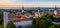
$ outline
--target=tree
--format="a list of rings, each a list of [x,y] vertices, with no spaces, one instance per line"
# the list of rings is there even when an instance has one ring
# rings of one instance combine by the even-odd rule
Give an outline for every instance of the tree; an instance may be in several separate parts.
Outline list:
[[[14,22],[10,22],[7,26],[7,28],[16,28],[16,26],[12,23]]]
[[[4,28],[4,26],[2,22],[0,25],[0,28]]]
[[[53,25],[50,26],[50,27],[47,28],[55,28],[55,26]]]
[[[33,18],[33,24],[35,25],[32,25],[38,28],[47,28],[52,25],[52,21],[50,15],[46,15],[41,17],[35,18]]]
[[[4,13],[0,12],[0,28],[4,28],[3,23],[3,14]]]
[[[3,13],[0,13],[0,24],[4,23],[3,22]]]
[[[60,28],[60,24],[58,24],[57,23],[56,28]]]

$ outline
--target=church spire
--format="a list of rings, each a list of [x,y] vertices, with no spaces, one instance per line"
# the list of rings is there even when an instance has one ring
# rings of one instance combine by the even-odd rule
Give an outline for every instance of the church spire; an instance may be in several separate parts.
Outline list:
[[[40,17],[40,7],[38,7],[38,17]]]
[[[38,7],[38,10],[40,10],[40,7]]]
[[[22,10],[24,10],[24,6],[22,4]]]
[[[56,4],[55,6],[55,10],[57,10]]]
[[[24,12],[24,6],[22,4],[22,12]]]
[[[57,9],[55,4],[55,7],[54,14],[57,15]]]

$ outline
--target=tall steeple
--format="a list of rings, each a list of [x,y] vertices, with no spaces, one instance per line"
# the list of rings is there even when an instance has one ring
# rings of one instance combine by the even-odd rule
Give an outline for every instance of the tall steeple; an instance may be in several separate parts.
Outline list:
[[[56,4],[55,6],[55,10],[57,10]]]
[[[38,14],[39,16],[37,17],[40,17],[40,8],[38,6]]]
[[[55,7],[54,14],[57,15],[57,9],[55,4]]]
[[[24,6],[22,4],[22,10],[24,10]]]
[[[24,12],[24,6],[22,4],[22,12]]]

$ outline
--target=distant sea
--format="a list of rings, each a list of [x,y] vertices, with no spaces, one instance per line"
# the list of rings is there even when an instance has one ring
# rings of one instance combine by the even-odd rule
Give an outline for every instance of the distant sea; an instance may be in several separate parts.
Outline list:
[[[42,10],[55,10],[55,8],[28,8],[24,8],[24,10],[39,10],[37,9]],[[58,10],[60,10],[60,8],[56,8]]]
[[[42,10],[55,10],[55,8],[47,8],[48,7],[44,8],[38,8],[34,7],[36,8],[25,8],[23,9],[27,11],[32,10],[39,10],[37,9]],[[21,8],[12,8],[8,9],[0,9],[0,12],[6,12],[13,11],[20,10],[24,10]],[[56,8],[58,10],[60,10],[60,8]]]

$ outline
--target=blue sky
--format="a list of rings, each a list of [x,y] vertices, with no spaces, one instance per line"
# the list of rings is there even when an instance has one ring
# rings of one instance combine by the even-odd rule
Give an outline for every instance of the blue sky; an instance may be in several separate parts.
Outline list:
[[[56,5],[54,4],[59,5],[60,5],[60,0],[10,0],[11,3],[15,4],[26,5],[36,5],[34,6],[38,5],[42,6],[45,5],[43,6],[47,5],[45,6],[49,5],[47,6],[52,5]]]
[[[10,5],[10,6],[12,5],[13,6],[14,5],[14,6],[18,4],[18,5],[24,5],[24,6],[37,6],[37,7],[40,6],[40,7],[42,6],[42,7],[45,7],[45,6],[50,7],[50,6],[52,7],[53,6],[57,5],[57,6],[60,6],[60,0],[0,0],[0,5],[6,5],[7,6],[8,5],[9,6]],[[11,5],[10,4],[11,4]]]
[[[11,0],[12,3],[17,4],[41,4],[41,3],[43,4],[46,3],[44,4],[49,3],[53,3],[57,4],[60,3],[60,0]]]

